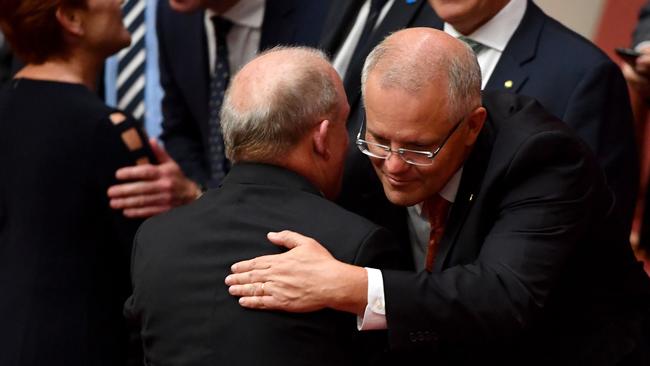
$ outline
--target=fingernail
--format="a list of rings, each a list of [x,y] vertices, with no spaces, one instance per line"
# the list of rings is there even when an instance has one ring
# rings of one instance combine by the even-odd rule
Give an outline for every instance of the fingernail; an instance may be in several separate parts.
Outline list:
[[[238,264],[233,264],[231,267],[231,272],[236,272],[238,266],[236,265]]]
[[[225,280],[225,284],[230,285],[231,285],[230,280],[231,282],[231,275],[230,275],[226,277]]]
[[[267,235],[268,238],[274,237],[278,235],[278,233],[276,232],[269,232]]]

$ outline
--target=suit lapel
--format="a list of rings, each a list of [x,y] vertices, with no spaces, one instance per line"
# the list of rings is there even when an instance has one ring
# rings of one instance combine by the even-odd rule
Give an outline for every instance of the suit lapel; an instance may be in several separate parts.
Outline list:
[[[296,0],[267,0],[264,14],[259,51],[261,51],[279,44],[285,44],[290,42],[293,38],[298,21],[291,20],[297,7]]]
[[[412,3],[404,0],[395,0],[395,2],[381,23],[375,30],[370,38],[368,45],[360,54],[358,58],[351,60],[350,64],[346,73],[346,79],[344,83],[350,106],[353,110],[360,98],[360,89],[361,71],[366,58],[370,51],[388,35],[392,32],[408,26],[419,10],[426,2],[425,0],[418,0]]]
[[[333,57],[336,51],[339,49],[353,25],[358,14],[358,11],[363,4],[365,0],[331,0],[331,2],[327,17],[324,23],[323,29],[319,43],[321,49]]]
[[[208,110],[208,102],[209,72],[207,42],[204,23],[204,12],[198,12],[188,15],[177,15],[183,17],[187,16],[187,22],[184,26],[177,28],[177,33],[173,36],[177,37],[175,44],[180,47],[173,56],[177,60],[173,65],[186,65],[183,67],[177,67],[178,82],[182,87],[191,111],[196,111],[197,115],[195,117],[199,122],[205,136],[207,132]]]
[[[525,68],[525,64],[535,58],[538,46],[539,38],[544,26],[545,16],[541,10],[530,0],[523,18],[519,26],[508,43],[500,59],[487,84],[485,90],[498,90],[515,93],[519,93],[529,77],[529,71]]]
[[[493,145],[494,133],[488,118],[470,156],[464,165],[462,178],[456,198],[451,210],[434,264],[433,272],[439,272],[448,266],[449,255],[457,241],[468,214],[473,206],[480,190],[491,153],[491,149]]]

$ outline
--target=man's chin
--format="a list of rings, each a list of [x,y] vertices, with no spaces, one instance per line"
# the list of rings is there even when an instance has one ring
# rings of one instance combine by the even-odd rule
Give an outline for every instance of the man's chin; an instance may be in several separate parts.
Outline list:
[[[384,186],[384,192],[387,198],[392,204],[405,207],[412,206],[422,201],[424,199],[419,199],[417,196],[410,192],[406,192],[397,190]]]

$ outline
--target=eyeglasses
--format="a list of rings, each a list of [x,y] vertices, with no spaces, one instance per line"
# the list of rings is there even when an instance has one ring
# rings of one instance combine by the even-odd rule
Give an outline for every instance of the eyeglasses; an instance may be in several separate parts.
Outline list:
[[[424,151],[401,148],[393,149],[389,146],[368,141],[360,138],[361,136],[365,122],[365,118],[361,125],[361,127],[356,140],[356,144],[360,151],[366,155],[372,157],[386,160],[390,157],[391,153],[395,153],[405,162],[412,165],[421,166],[428,166],[433,164],[433,160],[437,154],[441,151],[445,144],[455,132],[465,119],[464,115],[455,125],[437,148],[432,151]]]

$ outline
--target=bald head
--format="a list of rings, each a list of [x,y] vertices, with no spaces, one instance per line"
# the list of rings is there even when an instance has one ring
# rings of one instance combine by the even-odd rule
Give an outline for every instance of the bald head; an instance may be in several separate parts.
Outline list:
[[[365,93],[365,88],[368,78],[375,77],[382,89],[399,88],[415,96],[432,88],[438,89],[447,87],[450,106],[452,111],[460,115],[480,104],[481,75],[479,65],[473,52],[466,44],[443,32],[430,28],[409,28],[392,34],[377,46],[371,52],[365,62],[362,75],[362,92]]]
[[[268,162],[270,158],[284,154],[307,134],[316,123],[337,113],[342,99],[337,84],[340,80],[323,53],[314,49],[299,47],[276,47],[260,55],[243,67],[233,80],[224,100],[221,120],[227,156],[234,162],[242,160]]]

